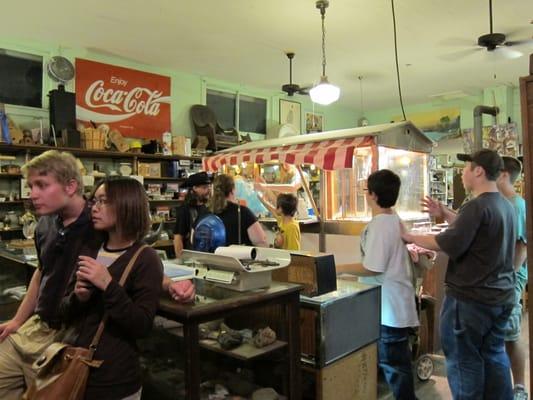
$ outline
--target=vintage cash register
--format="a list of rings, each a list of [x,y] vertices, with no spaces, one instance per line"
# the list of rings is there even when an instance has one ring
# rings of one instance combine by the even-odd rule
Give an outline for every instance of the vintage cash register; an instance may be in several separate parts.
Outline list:
[[[265,248],[258,248],[246,246],[233,245],[217,248],[214,254],[189,250],[184,250],[182,256],[184,262],[195,270],[195,278],[215,283],[219,286],[238,291],[245,291],[269,287],[272,280],[272,271],[286,267],[290,264],[291,258],[290,253],[284,250]]]

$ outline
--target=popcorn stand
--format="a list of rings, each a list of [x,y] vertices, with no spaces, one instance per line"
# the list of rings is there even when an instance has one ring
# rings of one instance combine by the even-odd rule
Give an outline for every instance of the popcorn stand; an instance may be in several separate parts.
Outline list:
[[[299,196],[305,201],[304,212],[298,212],[302,235],[302,249],[333,253],[337,263],[350,262],[359,257],[359,235],[371,216],[365,197],[366,179],[371,172],[385,168],[393,170],[402,178],[402,186],[396,209],[402,219],[412,222],[427,219],[427,215],[420,211],[419,200],[428,193],[428,156],[434,143],[409,121],[333,131],[252,142],[228,149],[203,159],[203,166],[206,171],[217,171],[230,173],[249,183],[252,189],[247,192],[256,193],[265,187],[282,189],[287,186],[280,179],[285,165],[291,165],[298,175]],[[268,221],[252,204],[250,208],[258,214],[262,221]],[[252,183],[262,182],[267,183],[259,186]],[[248,205],[255,202],[247,197]]]

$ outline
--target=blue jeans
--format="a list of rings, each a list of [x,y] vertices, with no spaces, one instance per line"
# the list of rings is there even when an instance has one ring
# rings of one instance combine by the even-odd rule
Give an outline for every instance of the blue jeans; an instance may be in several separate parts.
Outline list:
[[[378,349],[379,365],[383,372],[386,380],[396,400],[415,400],[414,385],[411,358],[411,352],[409,344],[408,328],[397,328],[381,325],[380,328],[380,337]]]
[[[441,311],[440,330],[441,342],[446,359],[447,377],[454,400],[476,399],[513,400],[513,395],[511,380],[510,365],[504,346],[504,331],[513,305],[494,306],[473,302],[462,301],[447,295],[444,300]]]

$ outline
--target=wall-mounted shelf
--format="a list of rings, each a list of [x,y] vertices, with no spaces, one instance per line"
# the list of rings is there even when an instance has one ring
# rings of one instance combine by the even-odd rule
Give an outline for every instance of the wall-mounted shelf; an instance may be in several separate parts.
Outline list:
[[[0,202],[0,205],[20,205],[24,204],[24,200],[15,200],[13,201],[6,201]],[[29,200],[30,199],[26,200],[29,201]]]
[[[161,182],[170,182],[181,183],[183,182],[187,179],[185,178],[165,177],[143,177],[145,183],[152,182],[156,183]]]
[[[159,204],[169,203],[170,204],[182,203],[183,202],[182,200],[174,199],[169,199],[157,200],[149,199],[149,201],[150,203]]]
[[[22,174],[18,174],[0,173],[0,179],[18,179],[22,178]]]
[[[176,161],[186,161],[180,164],[179,168],[189,168],[185,165],[191,165],[196,164],[201,161],[201,157],[192,157],[177,155],[168,155],[120,152],[116,151],[90,150],[78,148],[46,146],[40,145],[24,145],[0,143],[0,154],[19,156],[18,165],[21,157],[26,162],[33,157],[50,150],[66,151],[82,159],[91,161],[95,159],[105,161],[111,161],[115,163],[122,162],[126,162],[131,163],[132,173],[135,174],[139,173],[141,163],[150,163],[159,164],[159,174],[171,174],[178,173],[177,166],[171,165]],[[145,185],[149,185],[153,183],[168,184],[179,184],[185,181],[185,178],[171,177],[164,176],[156,177],[144,176],[144,181]],[[167,206],[170,208],[176,207],[182,203],[182,200],[174,199],[163,199],[161,200],[149,200],[150,208],[154,209],[159,206]],[[0,173],[0,180],[4,179],[8,184],[17,183],[22,179],[23,175],[19,173],[12,174],[8,173]],[[0,202],[0,208],[5,210],[8,206],[19,210],[25,204],[24,200]],[[173,172],[168,172],[170,168]]]
[[[0,153],[13,154],[28,154],[32,155],[39,154],[49,150],[70,151],[74,156],[93,158],[128,159],[156,160],[159,161],[173,161],[184,160],[201,161],[201,157],[192,157],[177,155],[170,155],[170,156],[154,154],[134,153],[126,153],[114,151],[94,150],[89,150],[78,148],[60,147],[37,145],[0,144]]]

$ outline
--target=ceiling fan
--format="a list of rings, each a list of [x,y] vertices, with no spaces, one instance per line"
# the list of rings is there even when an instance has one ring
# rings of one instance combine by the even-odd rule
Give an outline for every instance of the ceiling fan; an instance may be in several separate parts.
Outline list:
[[[287,52],[285,53],[289,61],[289,83],[282,85],[282,91],[286,92],[288,96],[293,96],[295,93],[303,95],[309,95],[309,91],[310,87],[300,87],[299,85],[292,82],[292,61],[295,55],[295,52]]]
[[[476,51],[485,49],[489,52],[500,54],[504,58],[509,58],[509,59],[521,57],[523,53],[515,49],[510,48],[529,43],[533,43],[533,39],[512,40],[508,40],[510,36],[512,36],[517,32],[506,33],[508,34],[494,32],[493,27],[493,17],[492,0],[489,0],[489,21],[490,33],[484,34],[478,37],[477,42],[477,47],[467,49],[450,55],[446,58],[450,59],[457,58],[471,54]],[[472,43],[469,40],[468,43]]]

